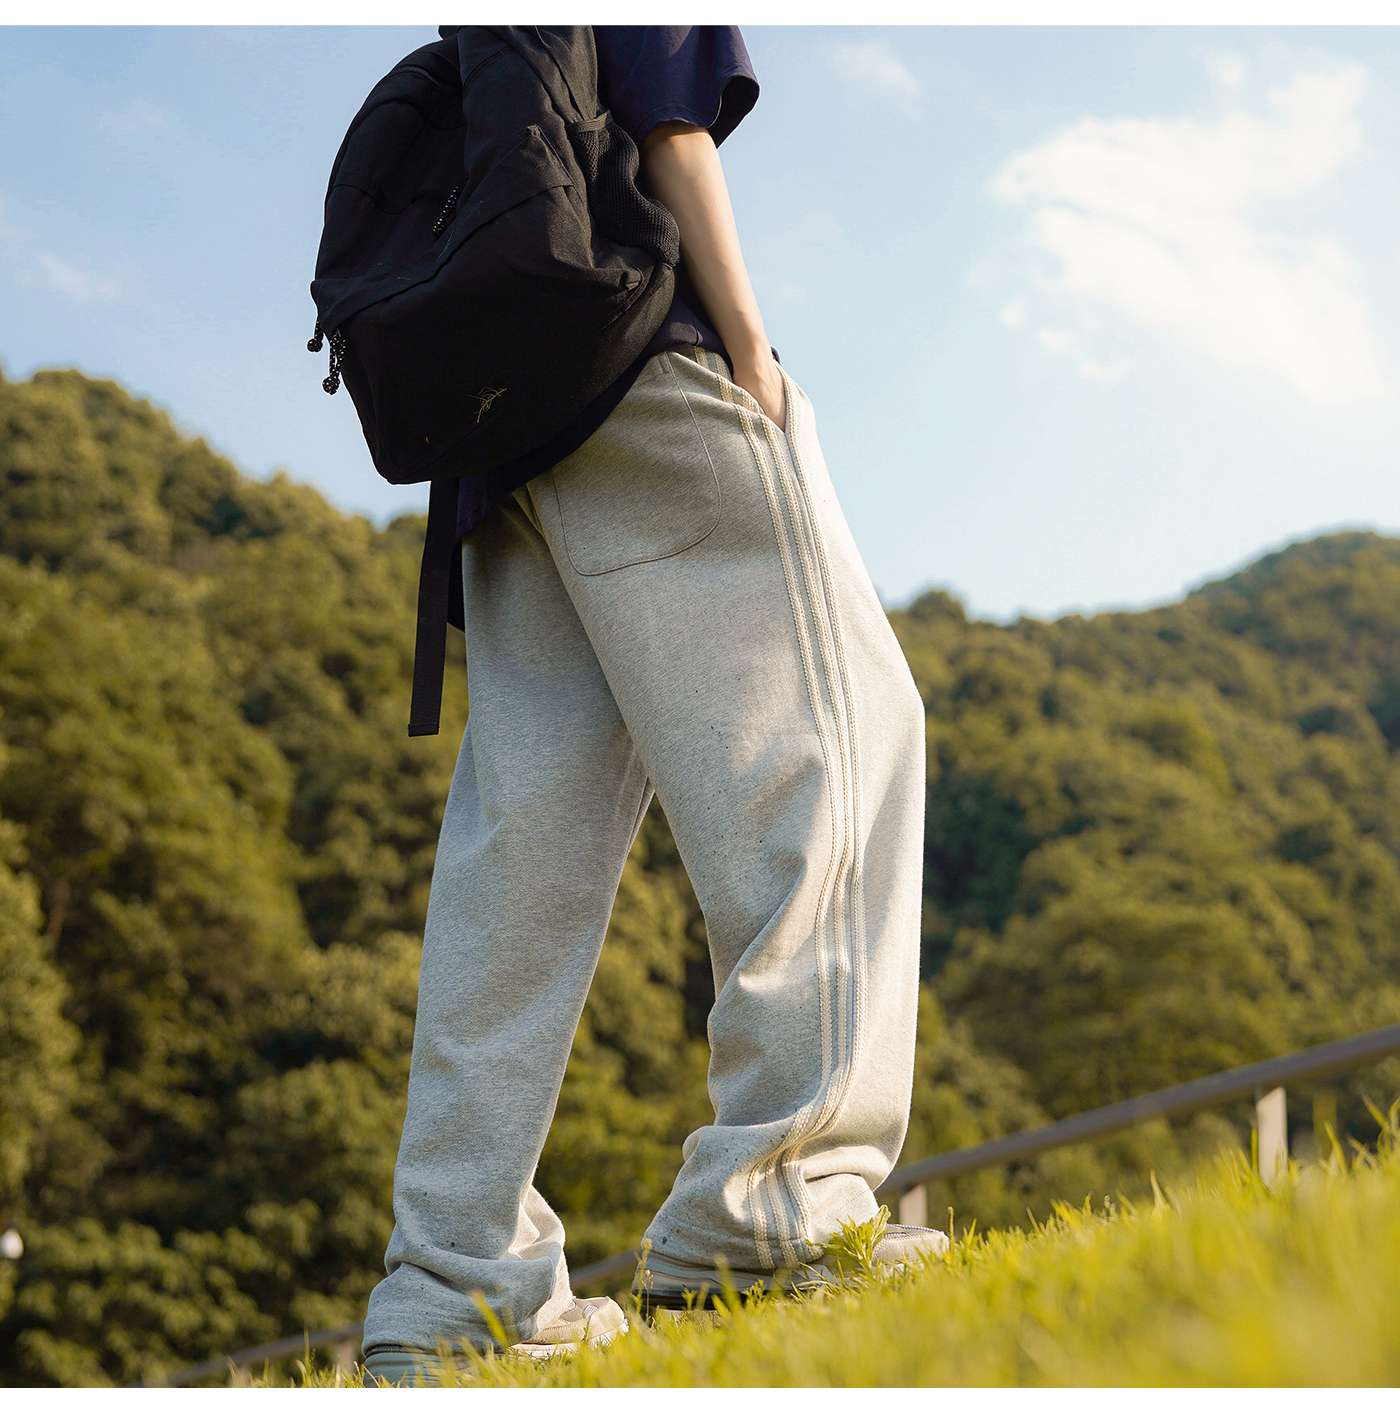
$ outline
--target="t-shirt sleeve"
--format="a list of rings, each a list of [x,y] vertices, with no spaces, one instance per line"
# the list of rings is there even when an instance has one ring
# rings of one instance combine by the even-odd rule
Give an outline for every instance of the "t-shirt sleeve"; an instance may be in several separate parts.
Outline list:
[[[717,147],[755,105],[759,91],[758,81],[738,26],[601,26],[593,26],[598,57],[600,101],[640,145],[652,128],[668,120],[680,120],[707,127]]]

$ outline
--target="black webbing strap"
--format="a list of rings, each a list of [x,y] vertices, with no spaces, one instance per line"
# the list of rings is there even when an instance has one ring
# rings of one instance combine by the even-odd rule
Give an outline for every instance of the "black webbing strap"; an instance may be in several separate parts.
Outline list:
[[[417,626],[412,683],[412,698],[408,732],[410,736],[437,734],[439,729],[446,640],[453,576],[457,568],[458,543],[455,538],[458,478],[441,478],[430,481],[429,510],[420,571]]]
[[[554,48],[537,26],[528,27],[534,34],[536,47],[547,55],[563,86],[562,95],[538,60],[537,51],[523,41],[522,26],[483,26],[517,52],[525,63],[534,73],[559,114],[569,121],[571,108],[573,121],[596,117],[596,104],[594,114],[587,113],[581,104],[567,70],[560,62]],[[590,83],[596,95],[596,50],[592,28],[587,26],[574,27],[553,27],[586,32],[593,66]],[[562,42],[568,45],[572,42],[566,37]]]

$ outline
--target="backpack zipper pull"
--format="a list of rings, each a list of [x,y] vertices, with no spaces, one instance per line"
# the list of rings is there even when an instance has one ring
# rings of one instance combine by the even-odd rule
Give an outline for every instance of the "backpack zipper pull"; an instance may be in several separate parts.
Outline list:
[[[441,233],[456,206],[461,193],[462,185],[458,184],[451,191],[432,227],[432,232],[435,236]]]
[[[329,376],[322,382],[323,390],[329,395],[335,395],[341,384],[340,373],[347,340],[339,329],[329,334]]]

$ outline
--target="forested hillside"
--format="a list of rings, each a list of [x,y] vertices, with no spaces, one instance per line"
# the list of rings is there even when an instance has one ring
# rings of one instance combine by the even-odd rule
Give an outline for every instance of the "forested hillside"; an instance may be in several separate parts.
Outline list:
[[[409,740],[404,732],[422,519],[377,528],[284,476],[257,483],[113,383],[55,370],[0,385],[0,1223],[21,1230],[25,1256],[0,1263],[0,1384],[117,1382],[262,1339],[356,1318],[381,1267],[412,1025],[418,946],[442,803],[466,710],[465,672],[452,660],[441,737]],[[1354,531],[1297,544],[1159,610],[999,625],[974,620],[937,590],[891,615],[929,709],[924,1003],[909,1159],[1400,1017],[1400,540]],[[659,807],[652,809],[633,853],[538,1179],[566,1220],[575,1264],[628,1245],[664,1194],[686,1132],[707,1118],[704,1028],[711,992],[702,921]],[[1243,1108],[970,1177],[933,1193],[934,1218],[1024,1223],[1025,1208],[1136,1186],[1242,1127]],[[1393,1064],[1347,1083],[1342,1132],[1373,1131],[1357,1091],[1388,1101],[1400,1088]]]

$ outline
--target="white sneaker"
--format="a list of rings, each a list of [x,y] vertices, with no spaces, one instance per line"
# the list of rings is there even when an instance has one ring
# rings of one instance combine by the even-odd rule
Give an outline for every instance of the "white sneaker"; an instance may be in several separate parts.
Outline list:
[[[628,1323],[621,1307],[610,1297],[575,1298],[557,1317],[539,1326],[531,1339],[512,1344],[508,1351],[536,1358],[546,1358],[562,1354],[573,1354],[582,1342],[603,1345],[628,1331]]]
[[[509,1353],[540,1359],[574,1354],[581,1343],[605,1344],[629,1330],[622,1308],[609,1297],[573,1299],[559,1315],[539,1325],[531,1339],[511,1343],[506,1349]],[[362,1383],[366,1386],[431,1386],[442,1383],[445,1371],[472,1373],[472,1363],[463,1357],[444,1358],[431,1350],[405,1345],[377,1345],[364,1356]]]

